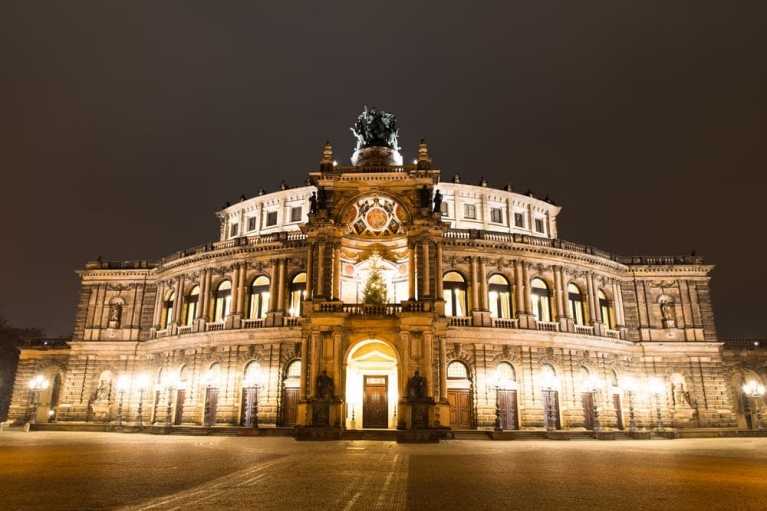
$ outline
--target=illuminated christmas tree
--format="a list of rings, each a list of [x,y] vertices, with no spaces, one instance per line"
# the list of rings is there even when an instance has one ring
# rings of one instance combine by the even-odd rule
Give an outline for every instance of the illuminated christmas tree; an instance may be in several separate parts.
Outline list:
[[[363,292],[363,304],[384,304],[386,301],[386,288],[383,276],[380,267],[380,257],[375,250],[369,259],[370,263],[369,274]]]

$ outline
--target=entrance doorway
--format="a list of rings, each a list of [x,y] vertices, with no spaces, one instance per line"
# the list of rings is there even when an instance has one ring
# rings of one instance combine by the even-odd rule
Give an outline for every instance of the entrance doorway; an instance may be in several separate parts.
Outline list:
[[[517,410],[517,394],[516,390],[498,390],[499,408],[500,412],[501,426],[502,429],[506,429],[515,430],[519,428],[516,410]]]
[[[387,393],[388,383],[386,375],[367,375],[364,379],[363,406],[363,428],[388,428],[388,408]]]
[[[345,420],[347,429],[368,428],[396,428],[398,391],[398,355],[390,345],[380,340],[364,340],[353,346],[347,356],[345,395]]]
[[[594,405],[593,396],[592,392],[584,392],[581,394],[582,398],[582,404],[584,415],[584,425],[585,429],[589,430],[593,430],[594,426]]]
[[[471,429],[471,395],[469,390],[447,390],[450,414],[450,427],[453,429]]]

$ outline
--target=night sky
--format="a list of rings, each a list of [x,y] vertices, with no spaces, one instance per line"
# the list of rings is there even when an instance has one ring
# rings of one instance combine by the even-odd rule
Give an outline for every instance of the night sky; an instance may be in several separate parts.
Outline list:
[[[511,183],[516,192],[550,196],[561,207],[559,237],[623,255],[701,255],[713,266],[712,293],[719,337],[767,337],[764,258],[766,205],[764,179],[767,106],[767,1],[409,2],[183,1],[129,1],[5,2],[0,9],[0,263],[0,314],[15,326],[40,326],[52,337],[72,332],[79,281],[74,271],[100,256],[107,260],[157,259],[218,238],[216,211],[242,195],[254,196],[260,186],[274,192],[283,178],[290,187],[301,186],[309,171],[318,170],[323,145],[330,140],[339,165],[348,165],[355,141],[349,129],[366,104],[397,115],[404,162],[413,162],[420,138],[426,138],[434,165],[446,181],[459,172],[463,183],[477,184],[484,175],[492,188]]]

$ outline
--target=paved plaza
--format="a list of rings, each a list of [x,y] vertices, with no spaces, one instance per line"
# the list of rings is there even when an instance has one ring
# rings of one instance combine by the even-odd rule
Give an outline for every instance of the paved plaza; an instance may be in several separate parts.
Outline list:
[[[290,438],[156,435],[151,434],[22,431],[15,429],[0,432],[0,501],[5,509],[96,509],[157,510],[177,509],[338,510],[385,510],[630,509],[705,509],[756,510],[767,509],[767,438],[647,440],[507,441],[451,440],[435,444],[401,444],[379,441],[298,442]]]

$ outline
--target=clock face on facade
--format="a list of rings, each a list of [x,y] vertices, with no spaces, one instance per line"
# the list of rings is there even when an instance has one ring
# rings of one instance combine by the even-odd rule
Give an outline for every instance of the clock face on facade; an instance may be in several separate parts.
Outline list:
[[[350,231],[358,236],[379,238],[392,236],[402,233],[402,224],[408,220],[407,212],[401,205],[390,199],[379,197],[366,197],[356,201],[348,206],[342,216],[343,222],[349,227]]]

